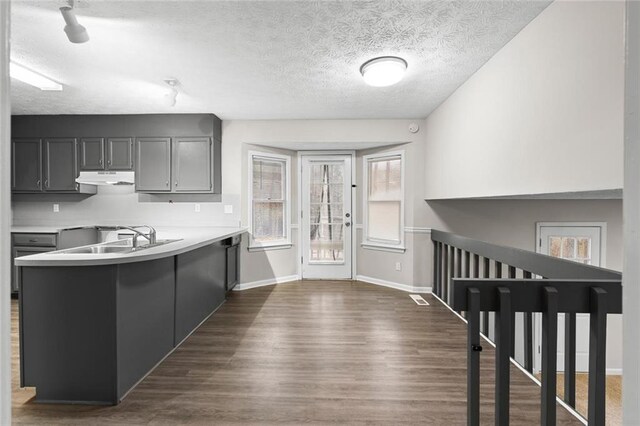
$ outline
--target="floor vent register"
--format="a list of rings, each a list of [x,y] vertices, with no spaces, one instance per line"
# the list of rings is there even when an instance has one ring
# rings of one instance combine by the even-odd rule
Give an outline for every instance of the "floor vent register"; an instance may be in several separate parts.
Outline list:
[[[417,305],[426,306],[430,305],[429,304],[426,300],[424,300],[422,296],[418,294],[411,294],[410,296],[414,301]]]

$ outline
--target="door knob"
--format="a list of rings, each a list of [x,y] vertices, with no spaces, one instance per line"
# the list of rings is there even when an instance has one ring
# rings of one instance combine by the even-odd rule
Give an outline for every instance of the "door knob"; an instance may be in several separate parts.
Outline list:
[[[348,218],[351,216],[350,213],[346,213],[345,215],[347,219]]]
[[[346,222],[345,225],[346,227],[350,227],[351,225],[351,223],[350,222]]]

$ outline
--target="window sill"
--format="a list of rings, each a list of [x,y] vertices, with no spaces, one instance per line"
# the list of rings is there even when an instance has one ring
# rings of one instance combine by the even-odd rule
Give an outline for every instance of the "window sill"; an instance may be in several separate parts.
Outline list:
[[[394,246],[381,244],[369,243],[362,243],[361,246],[364,249],[381,251],[397,253],[405,253],[406,248],[402,246]]]
[[[261,245],[249,246],[248,249],[249,252],[257,252],[275,250],[290,249],[293,245],[294,244],[287,242],[282,243],[273,244],[265,245]]]

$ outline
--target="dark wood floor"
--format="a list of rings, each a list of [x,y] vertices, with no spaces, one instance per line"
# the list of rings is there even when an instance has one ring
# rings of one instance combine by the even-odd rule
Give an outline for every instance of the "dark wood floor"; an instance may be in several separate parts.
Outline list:
[[[246,424],[357,423],[454,425],[466,423],[466,325],[431,296],[425,296],[432,306],[418,306],[403,292],[358,282],[305,281],[233,293],[225,305],[117,406],[105,407],[33,404],[34,389],[18,389],[18,369],[17,304],[13,304],[13,419],[15,423],[52,424],[142,424],[156,423]],[[539,388],[518,370],[512,368],[511,424],[539,424]],[[489,348],[482,353],[482,424],[493,424],[493,350]],[[580,424],[559,405],[558,424]]]

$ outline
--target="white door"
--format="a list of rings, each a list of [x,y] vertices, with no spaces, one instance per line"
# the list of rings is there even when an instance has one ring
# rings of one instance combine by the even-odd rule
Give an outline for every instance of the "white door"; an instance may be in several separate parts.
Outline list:
[[[551,224],[539,223],[537,227],[537,252],[548,255],[595,266],[601,266],[604,224]],[[588,372],[589,330],[589,314],[576,314],[576,372]],[[541,368],[541,357],[542,325],[541,314],[536,314],[534,325],[536,342],[534,348],[534,367],[538,372]],[[558,318],[558,352],[557,363],[558,371],[564,371],[564,315],[560,314]]]
[[[352,279],[352,211],[351,207],[352,191],[351,173],[352,161],[351,155],[303,155],[301,159],[302,185],[301,191],[302,255],[302,279]]]

